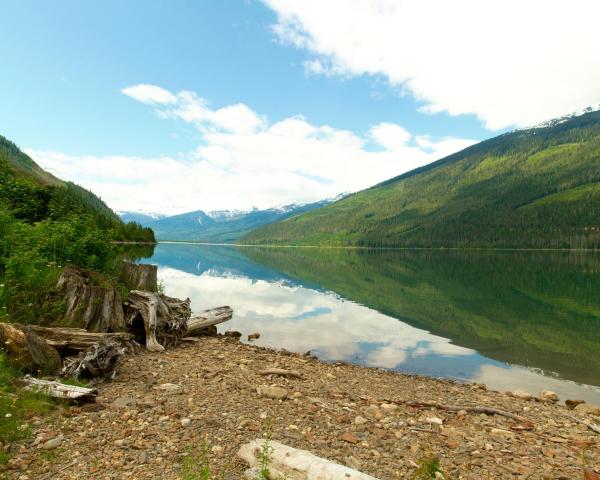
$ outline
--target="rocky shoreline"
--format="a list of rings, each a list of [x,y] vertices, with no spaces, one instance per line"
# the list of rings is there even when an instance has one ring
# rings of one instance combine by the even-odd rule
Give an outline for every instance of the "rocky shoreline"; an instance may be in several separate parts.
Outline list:
[[[160,353],[142,350],[124,360],[114,381],[100,385],[97,403],[71,407],[61,406],[49,417],[30,419],[33,437],[12,448],[16,451],[0,477],[23,480],[44,479],[179,479],[183,459],[206,444],[209,462],[216,478],[230,480],[242,478],[247,466],[235,455],[242,444],[261,437],[269,422],[273,439],[383,479],[413,478],[421,461],[437,456],[447,479],[583,479],[585,468],[600,471],[600,435],[589,428],[588,423],[600,423],[600,409],[585,404],[562,406],[547,392],[544,401],[520,393],[512,394],[490,391],[480,384],[466,384],[339,363],[328,364],[311,357],[255,347],[226,336],[204,337]],[[493,408],[512,415],[513,419],[500,414],[480,413]],[[446,406],[463,406],[453,411]]]

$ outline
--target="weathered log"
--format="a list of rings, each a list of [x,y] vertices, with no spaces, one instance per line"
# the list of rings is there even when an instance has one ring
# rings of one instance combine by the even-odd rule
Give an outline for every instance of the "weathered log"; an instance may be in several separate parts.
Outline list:
[[[60,276],[54,289],[49,298],[50,301],[61,301],[65,306],[65,311],[57,323],[61,325],[75,326],[93,332],[114,332],[126,330],[120,293],[109,278],[101,274],[83,269],[69,266],[64,269]]]
[[[72,400],[82,400],[93,401],[96,395],[97,391],[95,388],[90,388],[63,384],[59,382],[42,380],[34,378],[29,375],[20,380],[26,390],[28,390],[47,395],[54,398]]]
[[[41,370],[45,372],[52,372],[57,370],[61,367],[61,362],[59,354],[56,349],[51,346],[34,332],[31,326],[15,324],[0,323],[0,349],[7,353],[12,362],[21,367],[30,370]]]
[[[137,264],[129,262],[123,262],[121,268],[119,278],[128,289],[133,290],[139,290],[155,292],[157,291],[157,266],[148,264]]]
[[[187,323],[187,336],[192,336],[202,334],[202,329],[222,323],[231,319],[232,318],[233,310],[228,306],[223,306],[201,312],[190,317]]]
[[[126,324],[134,334],[136,341],[145,345],[148,350],[155,351],[163,351],[165,346],[177,345],[186,334],[188,321],[191,314],[190,299],[182,300],[155,293],[134,290],[130,292],[128,298],[123,304]]]
[[[48,344],[53,347],[63,356],[71,355],[88,349],[93,346],[102,342],[111,341],[124,344],[133,339],[133,335],[126,332],[105,333],[89,332],[83,329],[62,327],[44,327],[36,325],[30,325],[31,330],[39,336],[45,339]]]
[[[125,354],[126,350],[123,346],[114,341],[109,340],[92,346],[75,357],[69,357],[65,359],[60,375],[66,378],[76,378],[83,377],[103,380],[104,379],[114,378],[116,367]]]
[[[268,445],[269,453],[269,479],[276,479],[287,478],[291,480],[376,480],[374,477],[319,457],[307,451],[289,447],[276,441],[269,441]],[[260,459],[266,439],[258,439],[243,445],[238,452],[238,456],[252,467],[256,468],[260,466]]]

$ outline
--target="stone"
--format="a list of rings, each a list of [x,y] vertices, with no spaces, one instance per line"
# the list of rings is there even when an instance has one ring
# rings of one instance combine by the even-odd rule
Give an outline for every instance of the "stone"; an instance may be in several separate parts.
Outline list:
[[[516,390],[512,392],[512,395],[516,398],[518,398],[524,400],[530,400],[534,397],[532,395],[525,391],[521,390]]]
[[[223,451],[223,447],[218,445],[216,445],[211,448],[211,452],[214,454],[221,454]]]
[[[544,390],[540,392],[540,400],[544,402],[552,403],[556,403],[560,400],[558,396],[555,392],[547,390]]]
[[[500,437],[504,437],[511,438],[515,436],[514,432],[502,429],[497,428],[493,428],[490,432],[492,436]]]
[[[164,416],[160,416],[159,418],[159,422],[168,422],[170,419],[170,417],[166,415]]]
[[[382,411],[375,405],[371,405],[365,409],[364,412],[367,417],[375,419],[382,419],[384,416]]]
[[[183,392],[183,388],[181,385],[170,383],[165,383],[160,385],[159,385],[155,388],[162,391],[163,391],[168,394],[171,395],[181,394]]]
[[[58,437],[53,438],[49,440],[44,443],[42,448],[45,450],[52,450],[58,448],[62,443],[63,436],[59,435]]]
[[[353,456],[349,456],[345,458],[345,463],[348,467],[359,471],[362,466],[361,462]]]
[[[341,440],[355,445],[359,443],[360,441],[358,437],[354,434],[350,432],[345,432],[338,438]]]
[[[114,401],[112,402],[112,406],[116,407],[117,408],[123,408],[127,406],[135,403],[135,399],[134,399],[130,397],[119,397]]]
[[[241,338],[242,334],[241,332],[233,330],[229,331],[224,332],[224,336],[232,338]]]
[[[568,408],[573,409],[577,407],[578,405],[583,404],[586,402],[583,400],[577,400],[567,399],[566,401],[565,399],[565,404]]]
[[[180,421],[182,427],[189,427],[191,424],[191,419],[189,418],[182,418]]]
[[[357,416],[354,421],[354,424],[357,425],[362,425],[368,422],[369,421],[365,418],[361,416]]]
[[[248,339],[249,341],[253,340],[258,339],[260,338],[260,334],[259,332],[255,332],[248,335]]]
[[[278,400],[282,400],[286,399],[288,395],[288,391],[284,388],[276,386],[261,385],[257,388],[257,392],[260,396],[264,397]]]
[[[148,462],[148,456],[147,452],[143,451],[145,452],[141,452],[138,458],[138,461],[140,464],[144,464]]]
[[[426,420],[427,423],[432,424],[436,424],[441,426],[443,424],[443,420],[441,418],[437,417],[427,417]]]

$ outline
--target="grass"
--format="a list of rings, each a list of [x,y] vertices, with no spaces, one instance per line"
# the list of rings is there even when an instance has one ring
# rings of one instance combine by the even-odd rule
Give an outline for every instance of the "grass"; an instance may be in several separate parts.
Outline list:
[[[16,388],[14,382],[23,373],[9,364],[5,356],[0,352],[0,444],[4,445],[21,440],[30,436],[32,432],[27,422],[32,416],[44,413],[50,410],[53,404],[44,396]],[[8,461],[8,455],[4,453],[4,449],[0,447],[0,465]]]

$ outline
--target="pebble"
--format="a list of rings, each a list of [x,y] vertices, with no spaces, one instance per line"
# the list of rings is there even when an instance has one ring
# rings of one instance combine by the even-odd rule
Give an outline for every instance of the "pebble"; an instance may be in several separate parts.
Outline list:
[[[43,445],[43,449],[47,450],[51,450],[55,449],[61,445],[62,444],[63,436],[61,435],[46,441]]]
[[[156,389],[163,391],[168,394],[170,395],[181,394],[183,391],[183,387],[180,385],[172,383],[164,383],[162,384],[157,386]]]
[[[559,402],[559,398],[558,396],[555,392],[547,390],[544,390],[540,392],[540,400],[544,402],[555,403]]]
[[[191,419],[189,418],[182,418],[180,421],[182,427],[189,427],[191,424]]]
[[[257,392],[260,396],[273,399],[283,400],[287,398],[288,394],[288,390],[282,387],[274,386],[262,385],[257,388]]]

